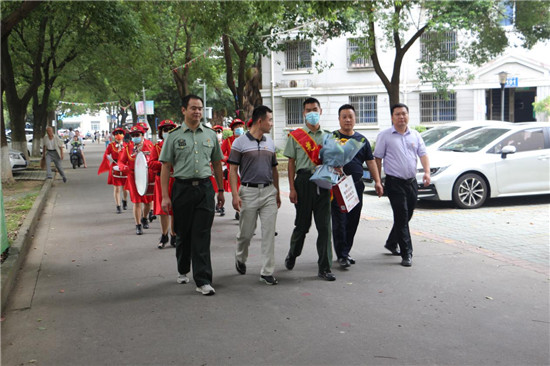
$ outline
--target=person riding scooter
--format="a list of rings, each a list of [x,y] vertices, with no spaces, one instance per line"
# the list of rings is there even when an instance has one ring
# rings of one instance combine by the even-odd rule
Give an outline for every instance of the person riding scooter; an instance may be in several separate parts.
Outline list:
[[[83,163],[82,149],[83,143],[79,140],[78,136],[74,135],[73,140],[70,144],[71,145],[70,152],[70,161],[73,167],[73,169],[76,169],[76,166],[80,167]]]

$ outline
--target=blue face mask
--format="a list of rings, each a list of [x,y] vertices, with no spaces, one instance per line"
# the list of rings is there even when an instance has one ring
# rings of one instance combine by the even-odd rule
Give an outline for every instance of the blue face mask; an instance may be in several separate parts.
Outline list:
[[[239,127],[234,129],[236,130],[234,131],[236,136],[239,136],[243,134],[244,133],[244,129],[243,127]]]
[[[132,137],[132,140],[134,144],[140,144],[142,140],[142,138],[140,137]]]
[[[305,117],[306,121],[310,124],[314,126],[318,124],[319,123],[320,115],[318,112],[310,112],[305,115]]]

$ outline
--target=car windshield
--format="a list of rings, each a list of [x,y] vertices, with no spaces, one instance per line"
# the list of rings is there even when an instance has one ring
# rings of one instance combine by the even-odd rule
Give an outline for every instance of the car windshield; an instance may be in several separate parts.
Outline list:
[[[435,127],[431,129],[424,131],[421,135],[423,139],[426,146],[429,146],[436,142],[440,140],[455,130],[459,129],[459,126],[442,126],[440,127]]]
[[[438,149],[444,151],[467,152],[476,152],[487,146],[488,144],[492,142],[500,136],[509,131],[509,129],[499,128],[482,128],[445,144]]]

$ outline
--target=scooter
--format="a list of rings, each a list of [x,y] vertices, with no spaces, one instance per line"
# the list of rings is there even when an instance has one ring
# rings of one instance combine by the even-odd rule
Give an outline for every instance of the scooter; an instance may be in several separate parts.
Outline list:
[[[83,163],[82,155],[81,154],[80,150],[77,146],[73,146],[70,151],[70,160],[74,170],[77,166],[80,167]]]

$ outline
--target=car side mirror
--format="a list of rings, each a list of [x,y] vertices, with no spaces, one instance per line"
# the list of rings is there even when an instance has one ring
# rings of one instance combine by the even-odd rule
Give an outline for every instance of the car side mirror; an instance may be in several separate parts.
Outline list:
[[[501,151],[501,157],[502,159],[506,159],[507,155],[516,153],[516,147],[512,145],[508,145],[504,147],[503,147]]]

